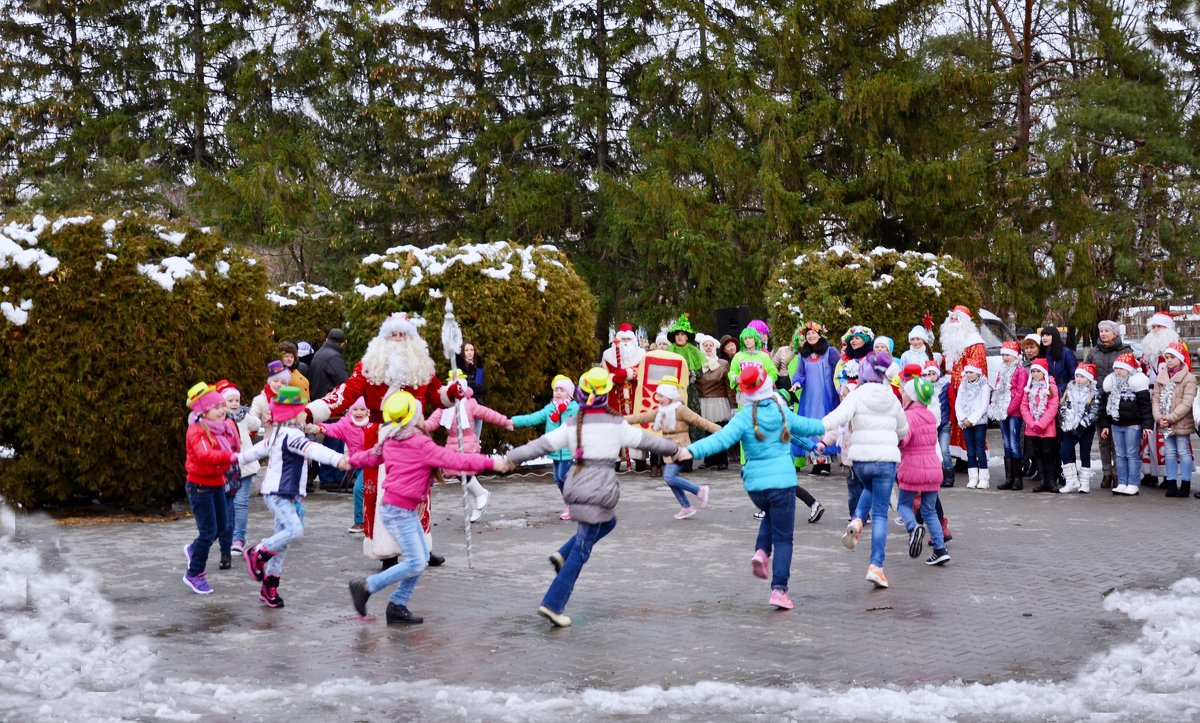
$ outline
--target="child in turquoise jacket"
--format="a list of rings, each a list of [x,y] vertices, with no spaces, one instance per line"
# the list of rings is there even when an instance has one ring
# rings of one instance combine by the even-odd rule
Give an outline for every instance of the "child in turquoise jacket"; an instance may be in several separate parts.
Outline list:
[[[799,416],[787,409],[774,390],[767,371],[763,367],[749,366],[738,377],[740,410],[721,431],[691,444],[684,450],[694,457],[704,457],[742,442],[745,458],[741,473],[744,486],[752,502],[766,513],[760,523],[751,569],[755,576],[766,579],[770,568],[772,591],[768,603],[781,610],[794,607],[787,594],[792,554],[797,482],[790,443],[793,437],[804,440],[802,444],[811,445],[808,440],[824,434],[822,421]]]
[[[565,420],[577,414],[579,406],[573,398],[575,386],[571,379],[561,374],[555,377],[552,382],[553,400],[537,412],[511,417],[513,428],[532,427],[545,424],[544,433],[548,433],[560,427]],[[568,473],[572,465],[570,450],[563,449],[552,452],[547,455],[552,461],[553,478],[561,493]],[[571,520],[569,508],[566,504],[558,517],[563,520]]]

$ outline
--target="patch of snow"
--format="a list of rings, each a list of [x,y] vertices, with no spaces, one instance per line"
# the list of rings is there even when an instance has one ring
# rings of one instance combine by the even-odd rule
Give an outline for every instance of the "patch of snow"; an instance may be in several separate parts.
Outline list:
[[[187,259],[175,256],[165,258],[157,264],[137,264],[138,271],[157,283],[167,291],[172,291],[176,282],[197,273],[204,279],[205,273],[198,269]]]
[[[118,220],[110,218],[102,226],[102,230],[107,234],[111,235],[118,225]]]
[[[274,292],[267,292],[267,299],[278,306],[283,307],[294,306],[299,303],[297,300],[284,296],[278,294]]]
[[[0,459],[11,459],[15,458],[16,454],[15,449],[11,447],[0,445]]]
[[[22,300],[17,307],[8,301],[0,302],[0,312],[10,322],[15,325],[20,326],[24,325],[28,320],[28,313],[32,306],[32,300]]]
[[[545,278],[537,278],[537,287],[538,291],[544,293],[547,287],[548,283]]]
[[[512,264],[505,262],[500,269],[484,269],[480,272],[491,278],[505,280],[510,280],[513,268]]]
[[[436,288],[430,288],[428,291],[428,295],[432,298],[438,299],[443,298],[443,294],[440,289]]]
[[[356,292],[365,299],[369,299],[386,294],[388,290],[387,286],[383,284],[379,284],[374,286],[369,287],[363,284],[358,284],[354,287]]]
[[[228,262],[222,259],[220,259],[215,263],[215,267],[218,273],[222,276],[228,276],[231,266]]]
[[[167,242],[175,246],[180,246],[186,237],[186,233],[182,232],[159,232],[158,237]]]
[[[82,225],[91,222],[93,217],[89,215],[78,217],[61,217],[54,222],[51,228],[52,234],[56,234],[63,228],[70,225]]]
[[[32,244],[37,244],[37,233],[12,223],[0,230],[0,268],[8,268],[14,264],[24,270],[28,269],[36,264],[38,273],[44,277],[56,270],[60,264],[59,260],[42,249],[36,247],[24,248],[13,240],[14,237],[26,241],[32,238]]]

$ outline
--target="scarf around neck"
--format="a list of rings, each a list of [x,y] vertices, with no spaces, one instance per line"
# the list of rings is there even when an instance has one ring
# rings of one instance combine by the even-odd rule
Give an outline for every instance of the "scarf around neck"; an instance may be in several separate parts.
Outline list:
[[[661,406],[656,412],[652,428],[656,431],[664,433],[673,433],[677,425],[676,410],[682,405],[682,401],[675,401],[670,404]]]
[[[1049,380],[1043,380],[1041,381],[1029,381],[1028,392],[1030,399],[1030,411],[1035,419],[1040,419],[1043,415],[1048,405],[1049,393]]]
[[[203,418],[202,417],[199,421],[213,436],[221,448],[228,452],[240,452],[240,440],[233,430],[227,419],[223,418],[215,423]]]

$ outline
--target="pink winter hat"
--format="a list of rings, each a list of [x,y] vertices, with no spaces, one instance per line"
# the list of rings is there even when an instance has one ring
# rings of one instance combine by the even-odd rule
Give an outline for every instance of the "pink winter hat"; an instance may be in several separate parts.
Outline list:
[[[365,401],[364,397],[360,396],[352,403],[348,409],[348,411],[352,411],[356,409],[369,409]]]

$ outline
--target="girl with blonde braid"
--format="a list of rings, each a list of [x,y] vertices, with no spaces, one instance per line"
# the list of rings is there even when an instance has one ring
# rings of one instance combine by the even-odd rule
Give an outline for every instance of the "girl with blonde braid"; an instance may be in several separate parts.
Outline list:
[[[612,376],[603,368],[592,368],[580,378],[574,395],[580,410],[575,417],[565,419],[560,427],[507,453],[508,462],[516,465],[560,449],[571,449],[574,463],[563,489],[563,498],[569,508],[571,518],[578,523],[577,532],[549,557],[557,575],[542,599],[537,612],[559,627],[571,626],[571,619],[563,613],[575,583],[595,544],[616,527],[615,508],[621,496],[615,467],[623,448],[634,448],[674,457],[681,449],[674,441],[653,435],[629,424],[608,410],[608,395],[613,388]]]
[[[792,459],[791,440],[796,437],[804,445],[811,446],[809,439],[824,434],[826,427],[818,420],[801,417],[788,410],[773,388],[768,370],[760,366],[747,366],[738,375],[740,410],[721,431],[689,445],[677,459],[693,456],[706,456],[741,442],[746,457],[742,470],[743,484],[753,504],[765,513],[759,526],[751,568],[756,578],[771,579],[771,591],[768,604],[784,611],[794,606],[787,595],[791,564],[796,503],[796,477]]]

